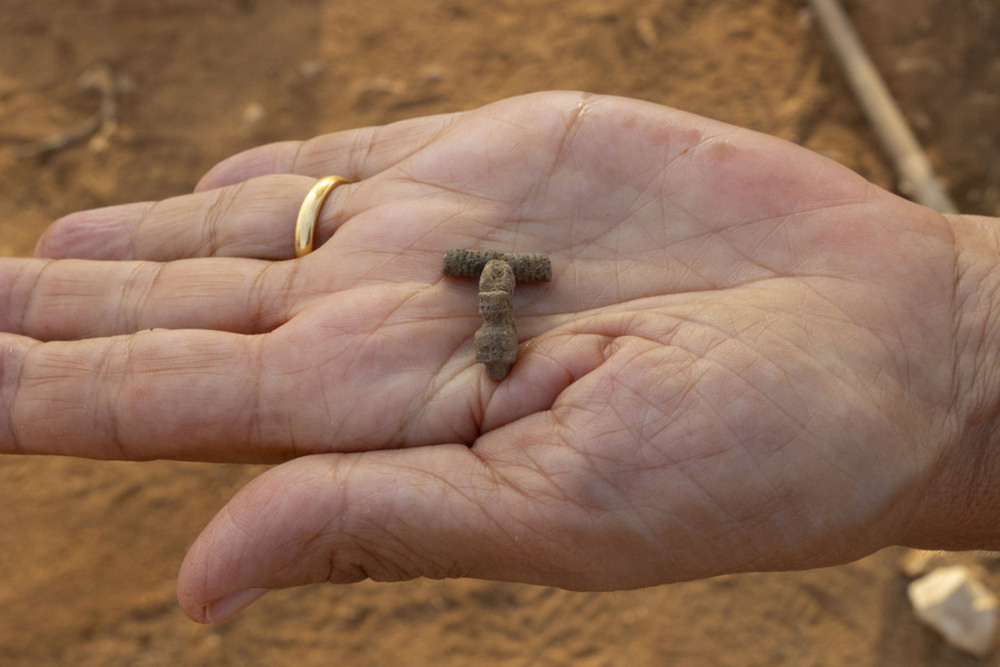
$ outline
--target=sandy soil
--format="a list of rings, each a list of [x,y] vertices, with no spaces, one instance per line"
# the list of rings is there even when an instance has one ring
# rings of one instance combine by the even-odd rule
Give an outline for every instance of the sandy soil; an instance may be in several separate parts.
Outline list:
[[[478,105],[513,94],[551,88],[577,88],[649,99],[774,134],[832,156],[885,187],[894,187],[892,174],[808,14],[796,0],[495,0],[387,0],[366,4],[311,0],[100,0],[72,3],[49,0],[4,0],[0,9],[0,254],[27,254],[47,222],[74,209],[181,194],[215,161],[253,144]],[[788,574],[754,574],[623,593],[587,594],[487,582],[456,581],[316,587],[272,594],[226,627],[198,627],[180,614],[172,586],[183,553],[201,528],[233,492],[260,471],[260,467],[159,462],[140,464],[6,457],[0,468],[0,665],[470,664],[615,665],[981,665],[945,646],[910,614],[895,549],[840,568]],[[849,5],[878,63],[963,211],[1000,215],[1000,5],[993,0],[858,0]],[[32,143],[75,126],[99,110],[99,96],[77,89],[76,79],[89,65],[108,63],[118,80],[118,126],[103,143],[81,143],[39,157],[19,156]],[[1000,568],[988,563],[993,588],[1000,589]]]

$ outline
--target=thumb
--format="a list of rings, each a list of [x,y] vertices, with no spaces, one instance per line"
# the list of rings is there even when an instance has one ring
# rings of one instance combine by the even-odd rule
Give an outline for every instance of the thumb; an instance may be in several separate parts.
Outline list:
[[[510,488],[468,446],[443,445],[431,447],[352,454],[325,454],[299,458],[269,470],[238,493],[199,536],[186,557],[179,574],[178,595],[183,610],[196,622],[222,622],[232,617],[270,590],[322,582],[347,583],[365,579],[397,581],[420,577],[473,577],[541,583],[560,583],[556,574],[567,563],[545,564],[553,550],[552,537],[531,524],[525,512],[531,512],[530,496]]]

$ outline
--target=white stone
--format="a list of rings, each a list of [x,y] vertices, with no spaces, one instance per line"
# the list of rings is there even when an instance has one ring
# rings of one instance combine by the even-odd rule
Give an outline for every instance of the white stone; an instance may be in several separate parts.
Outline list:
[[[960,564],[936,569],[911,583],[908,588],[908,594],[918,618],[941,634],[949,644],[972,655],[983,657],[992,651],[996,642],[998,622],[998,599],[983,583],[976,579],[971,569]]]

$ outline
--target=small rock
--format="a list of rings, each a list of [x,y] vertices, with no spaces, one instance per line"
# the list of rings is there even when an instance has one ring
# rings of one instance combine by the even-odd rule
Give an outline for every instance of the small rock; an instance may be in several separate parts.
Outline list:
[[[814,25],[814,17],[812,12],[808,7],[803,7],[799,12],[796,22],[796,28],[802,32],[808,32],[812,30]]]
[[[369,109],[379,105],[389,105],[393,100],[397,100],[405,94],[407,87],[403,81],[382,77],[357,81],[352,86],[354,93],[354,107],[361,109]]]
[[[976,579],[971,569],[960,565],[936,569],[911,583],[908,588],[908,596],[919,619],[940,633],[951,646],[978,657],[983,657],[992,651],[996,642],[998,619],[998,599],[983,583]]]
[[[650,17],[642,17],[635,22],[635,30],[641,43],[647,48],[652,48],[659,42],[659,34],[654,20]]]
[[[243,121],[245,125],[250,126],[258,125],[266,116],[266,111],[263,105],[256,102],[252,102],[245,107],[243,113]]]
[[[900,560],[900,569],[907,578],[914,579],[925,575],[936,569],[957,564],[956,557],[952,552],[916,549],[909,549]]]
[[[422,79],[425,84],[434,85],[442,83],[446,77],[446,73],[444,69],[438,66],[430,65],[421,68],[420,73]]]
[[[302,77],[308,80],[314,80],[319,78],[324,73],[326,69],[323,62],[319,60],[307,60],[299,63],[299,72]]]
[[[138,89],[138,85],[135,79],[129,75],[121,72],[117,72],[115,78],[115,88],[118,93],[127,95],[136,93]]]

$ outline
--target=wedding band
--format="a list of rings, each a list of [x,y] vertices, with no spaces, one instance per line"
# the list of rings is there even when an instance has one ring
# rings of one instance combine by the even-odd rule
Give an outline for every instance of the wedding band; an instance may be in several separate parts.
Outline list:
[[[300,258],[313,251],[315,227],[322,207],[329,194],[338,186],[351,182],[339,176],[328,176],[317,181],[309,191],[301,206],[297,217],[294,241],[296,258]]]

